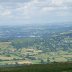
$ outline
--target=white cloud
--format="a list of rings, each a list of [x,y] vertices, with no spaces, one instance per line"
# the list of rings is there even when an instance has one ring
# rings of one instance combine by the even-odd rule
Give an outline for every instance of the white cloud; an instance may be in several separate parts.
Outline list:
[[[10,16],[11,14],[12,13],[8,10],[6,10],[2,12],[0,14],[2,16]]]
[[[11,15],[11,11],[3,6],[4,5],[0,5],[0,16],[7,16]]]
[[[71,12],[72,12],[71,8],[72,2],[72,0],[32,0],[28,1],[30,0],[24,2],[21,0],[21,2],[19,2],[19,0],[18,1],[17,3],[17,0],[16,0],[15,4],[14,2],[9,4],[7,2],[3,3],[1,3],[0,10],[0,16],[9,16],[14,15],[11,17],[18,19],[32,19],[43,18],[41,17],[45,18],[43,17],[47,18],[49,16],[47,15],[52,16],[54,14],[55,15],[64,16]]]
[[[64,0],[52,0],[52,3],[50,3],[57,6],[61,6],[64,2]]]
[[[52,11],[56,9],[53,7],[45,7],[41,9],[44,11]]]

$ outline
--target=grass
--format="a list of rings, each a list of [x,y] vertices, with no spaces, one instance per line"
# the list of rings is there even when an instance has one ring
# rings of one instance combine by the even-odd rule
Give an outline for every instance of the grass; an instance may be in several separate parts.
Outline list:
[[[27,65],[25,66],[26,65],[21,66],[11,67],[0,67],[0,72],[72,72],[72,63],[53,63],[49,64],[41,64],[31,65]]]

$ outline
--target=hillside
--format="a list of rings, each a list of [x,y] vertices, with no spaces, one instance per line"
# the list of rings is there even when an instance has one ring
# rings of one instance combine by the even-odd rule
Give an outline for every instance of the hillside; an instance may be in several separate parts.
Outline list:
[[[72,72],[72,63],[53,63],[51,64],[44,64],[30,65],[23,66],[9,67],[0,67],[0,72]]]

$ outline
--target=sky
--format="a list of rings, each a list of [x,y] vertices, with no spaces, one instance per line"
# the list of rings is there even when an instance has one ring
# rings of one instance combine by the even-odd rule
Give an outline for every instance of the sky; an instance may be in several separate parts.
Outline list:
[[[40,24],[42,23],[46,23],[53,22],[51,23],[56,22],[72,22],[72,0],[0,0],[0,25],[10,25],[10,24],[14,25],[17,24],[15,25],[22,24],[30,24],[35,23],[36,25],[36,23]]]

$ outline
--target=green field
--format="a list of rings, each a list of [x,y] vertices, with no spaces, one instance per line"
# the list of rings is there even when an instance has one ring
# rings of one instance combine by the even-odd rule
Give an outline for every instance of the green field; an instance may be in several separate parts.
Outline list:
[[[0,72],[72,72],[72,63],[52,63],[50,64],[40,64],[30,65],[26,65],[13,67],[0,67]]]

